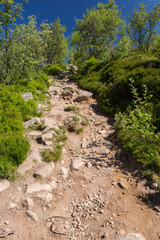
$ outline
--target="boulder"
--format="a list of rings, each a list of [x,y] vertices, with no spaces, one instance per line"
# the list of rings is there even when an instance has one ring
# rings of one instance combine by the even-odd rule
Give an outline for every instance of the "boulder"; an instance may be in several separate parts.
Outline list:
[[[29,99],[33,99],[33,96],[31,92],[24,92],[22,93],[21,94],[22,97],[27,103]]]
[[[48,177],[53,173],[54,165],[54,163],[50,163],[52,164],[44,164],[44,166],[42,166],[35,172],[33,176],[36,177],[44,177],[42,178]]]
[[[10,182],[6,180],[1,180],[0,183],[0,192],[1,192],[10,187]]]
[[[127,234],[124,236],[118,238],[115,240],[147,240],[140,234],[134,233],[131,233]]]
[[[60,94],[61,90],[61,88],[59,87],[54,86],[50,86],[48,90],[50,92],[56,92],[54,93]]]
[[[92,97],[93,93],[87,91],[83,91],[73,100],[77,102],[87,101]]]

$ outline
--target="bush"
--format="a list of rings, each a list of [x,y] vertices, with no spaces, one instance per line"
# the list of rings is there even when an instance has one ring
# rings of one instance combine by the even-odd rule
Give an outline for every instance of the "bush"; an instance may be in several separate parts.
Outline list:
[[[55,76],[61,74],[63,70],[61,66],[57,64],[56,65],[48,66],[44,69],[44,72],[48,75]]]
[[[8,178],[13,176],[15,170],[25,159],[29,150],[29,144],[28,140],[24,136],[24,129],[22,123],[26,120],[33,116],[37,116],[39,115],[36,110],[37,106],[37,101],[44,99],[44,94],[48,86],[49,86],[48,82],[48,78],[45,74],[40,74],[38,78],[34,80],[28,80],[22,81],[22,85],[12,85],[8,86],[1,84],[0,87],[0,178]],[[24,92],[28,92],[28,90],[32,92],[34,99],[32,99],[27,102],[22,98],[21,93]]]
[[[116,114],[115,119],[115,126],[117,129],[118,138],[120,139],[124,146],[127,151],[128,151],[136,158],[146,166],[159,173],[160,173],[160,133],[155,133],[156,128],[151,122],[152,118],[152,114],[146,112],[145,105],[147,101],[149,97],[150,99],[146,86],[144,90],[143,99],[139,97],[136,88],[135,89],[132,84],[132,92],[135,98],[134,103],[134,110],[131,110],[127,113],[120,113]]]

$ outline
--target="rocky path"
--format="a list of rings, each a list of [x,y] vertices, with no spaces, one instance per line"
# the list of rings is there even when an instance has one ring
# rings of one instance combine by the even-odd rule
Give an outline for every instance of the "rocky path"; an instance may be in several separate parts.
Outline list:
[[[31,151],[26,161],[20,166],[18,170],[21,176],[14,181],[16,182],[0,181],[0,237],[9,240],[61,240],[98,240],[102,239],[115,240],[160,240],[160,197],[155,183],[149,183],[144,179],[140,177],[139,173],[120,147],[115,143],[115,135],[111,117],[102,115],[98,110],[96,100],[85,94],[72,82],[70,82],[67,77],[57,81],[56,85],[49,88],[51,107],[47,112],[44,106],[44,111],[41,119],[32,119],[32,123],[27,121],[26,128],[34,122],[43,122],[43,128],[39,130],[26,130],[31,143]],[[40,153],[44,151],[48,152],[53,150],[53,135],[60,146],[64,145],[62,152],[61,161],[54,163],[45,163]],[[68,130],[66,134],[68,138],[66,142],[58,140],[57,134],[59,134],[64,123]],[[72,101],[79,95],[78,102]],[[66,108],[71,105],[70,111]]]

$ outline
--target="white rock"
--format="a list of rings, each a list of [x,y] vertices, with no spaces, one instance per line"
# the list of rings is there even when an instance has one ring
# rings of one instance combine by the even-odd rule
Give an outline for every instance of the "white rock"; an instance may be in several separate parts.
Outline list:
[[[56,180],[53,179],[51,183],[50,182],[51,187],[55,189],[56,187],[57,189],[57,184]]]
[[[61,170],[62,171],[60,171],[64,178],[67,178],[68,174],[68,170],[64,167],[62,167]]]
[[[17,207],[17,204],[15,203],[10,203],[9,205],[9,209],[12,209]]]
[[[28,209],[28,211],[31,207],[32,209],[34,204],[32,199],[28,197],[25,199],[26,206]]]
[[[28,210],[27,213],[28,216],[32,219],[37,222],[38,221],[38,217],[36,213],[30,210]]]
[[[84,162],[80,160],[72,160],[70,167],[72,171],[75,170],[79,170],[83,165],[84,167]]]
[[[115,240],[147,240],[140,234],[132,233],[128,233],[130,234],[127,234],[124,236],[118,238]]]
[[[85,138],[83,138],[82,141],[82,146],[81,144],[82,149],[87,148],[87,142]]]
[[[1,192],[10,187],[10,182],[6,180],[1,180],[0,183],[0,192]]]
[[[34,174],[35,177],[38,176],[45,178],[45,177],[49,177],[53,172],[54,167],[55,167],[53,162],[50,164],[44,164],[44,166],[40,167]]]
[[[44,201],[46,204],[50,202],[53,198],[53,195],[51,193],[41,192],[42,193],[38,193],[37,196],[40,200]]]
[[[51,192],[52,191],[52,187],[48,184],[44,184],[35,183],[31,184],[31,185],[27,187],[27,189],[26,193],[31,193],[43,191]]]

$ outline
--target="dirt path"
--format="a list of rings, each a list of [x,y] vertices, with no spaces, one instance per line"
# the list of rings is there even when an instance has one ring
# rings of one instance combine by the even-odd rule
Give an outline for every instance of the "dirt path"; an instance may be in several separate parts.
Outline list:
[[[72,106],[79,107],[81,116],[85,116],[89,121],[89,126],[83,126],[83,133],[67,132],[66,134],[68,138],[63,149],[61,161],[57,162],[54,166],[49,163],[45,164],[41,159],[39,153],[42,149],[51,147],[47,141],[47,145],[40,144],[35,140],[41,133],[38,131],[28,131],[28,135],[31,143],[31,152],[26,162],[20,167],[20,171],[24,174],[14,182],[10,183],[10,186],[0,193],[0,238],[4,238],[8,240],[61,240],[94,240],[105,239],[114,240],[128,233],[140,233],[148,240],[156,240],[160,239],[160,197],[158,191],[148,188],[146,180],[140,178],[139,173],[130,162],[124,152],[115,142],[115,135],[111,117],[102,115],[98,110],[97,104],[95,99],[76,103],[72,100],[82,91],[73,82],[69,82],[66,77],[57,83],[56,94],[54,89],[50,88],[51,100],[51,111],[44,111],[41,119],[49,126],[48,131],[62,125],[67,118],[75,115],[74,112],[67,112],[63,110],[68,106]],[[46,175],[38,178],[34,177],[38,168]]]

